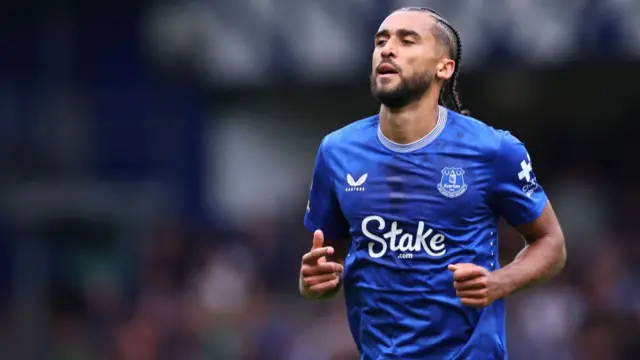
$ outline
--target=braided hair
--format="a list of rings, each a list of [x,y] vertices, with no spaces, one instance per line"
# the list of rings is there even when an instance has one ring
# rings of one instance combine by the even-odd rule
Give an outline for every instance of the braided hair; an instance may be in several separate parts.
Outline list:
[[[469,111],[462,108],[462,104],[457,89],[457,79],[459,72],[459,67],[461,60],[461,54],[462,48],[460,36],[456,29],[438,13],[431,9],[426,7],[405,7],[396,11],[415,11],[428,13],[432,15],[436,23],[432,30],[434,37],[447,48],[449,57],[455,61],[455,66],[454,71],[450,79],[445,82],[441,90],[438,103],[443,106],[450,108],[464,115],[469,115]]]

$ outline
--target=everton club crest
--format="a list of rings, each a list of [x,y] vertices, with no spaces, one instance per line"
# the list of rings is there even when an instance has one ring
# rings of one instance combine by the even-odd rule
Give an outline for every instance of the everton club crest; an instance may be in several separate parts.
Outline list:
[[[464,180],[464,176],[465,172],[462,168],[450,167],[446,167],[441,170],[442,176],[440,183],[436,186],[441,194],[449,198],[455,198],[460,196],[465,193],[468,187]]]

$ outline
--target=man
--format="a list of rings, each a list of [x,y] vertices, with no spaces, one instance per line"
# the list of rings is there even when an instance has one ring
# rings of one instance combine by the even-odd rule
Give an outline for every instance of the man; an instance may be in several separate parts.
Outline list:
[[[551,278],[564,266],[566,256],[563,236],[555,214],[533,172],[530,158],[523,144],[510,134],[463,115],[456,90],[461,48],[458,32],[438,14],[426,8],[404,8],[393,13],[385,19],[375,37],[371,83],[372,94],[382,103],[379,115],[360,120],[330,134],[323,139],[317,156],[304,225],[314,232],[312,250],[303,256],[299,283],[301,294],[311,298],[329,298],[344,288],[350,328],[362,359],[438,359],[506,359],[504,297]],[[526,238],[526,246],[513,262],[501,269],[498,263],[498,219],[502,216]]]

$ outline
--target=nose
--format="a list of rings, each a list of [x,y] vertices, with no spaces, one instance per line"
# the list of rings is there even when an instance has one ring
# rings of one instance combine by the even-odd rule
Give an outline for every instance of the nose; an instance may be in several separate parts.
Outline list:
[[[392,43],[392,41],[387,41],[383,47],[381,51],[381,56],[384,58],[395,58],[397,54],[396,51],[395,47]]]

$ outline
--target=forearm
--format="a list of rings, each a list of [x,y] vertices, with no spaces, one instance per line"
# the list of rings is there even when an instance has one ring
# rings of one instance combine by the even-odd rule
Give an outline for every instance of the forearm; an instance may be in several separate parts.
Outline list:
[[[494,280],[498,284],[501,297],[507,296],[517,292],[544,282],[554,277],[564,266],[566,259],[566,252],[563,239],[561,234],[549,234],[530,242],[516,257],[512,262],[503,268],[493,272]]]

